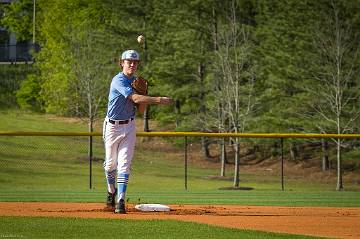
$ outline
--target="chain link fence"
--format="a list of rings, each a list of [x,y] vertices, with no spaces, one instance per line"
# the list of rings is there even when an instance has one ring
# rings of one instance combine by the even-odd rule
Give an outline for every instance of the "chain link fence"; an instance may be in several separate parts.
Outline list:
[[[50,134],[45,136],[33,135],[22,136],[0,135],[0,201],[21,199],[48,200],[83,200],[85,194],[92,193],[91,200],[96,201],[102,200],[106,190],[106,183],[103,170],[104,151],[102,137],[98,135],[93,136],[92,156],[89,160],[89,136],[68,136],[62,135],[54,136]],[[234,173],[234,151],[233,142],[229,137],[225,140],[227,157],[225,174],[220,176],[221,137],[207,137],[208,155],[204,155],[200,137],[195,135],[166,135],[146,133],[141,133],[151,138],[138,137],[135,155],[135,166],[132,171],[137,175],[143,175],[136,178],[135,182],[144,187],[140,189],[145,191],[149,175],[171,178],[177,177],[177,185],[168,185],[164,182],[159,183],[160,186],[177,188],[183,190],[188,188],[188,177],[192,178],[189,183],[192,188],[196,187],[192,180],[218,180],[214,187],[220,185],[231,187]],[[329,169],[322,170],[323,146],[321,139],[311,139],[271,138],[261,139],[241,138],[240,143],[240,170],[241,186],[244,182],[251,184],[251,180],[260,181],[265,184],[277,182],[279,190],[286,188],[289,181],[302,180],[313,177],[323,183],[330,183],[331,188],[335,189],[336,177],[336,160],[335,145],[329,141],[328,150]],[[344,181],[346,188],[359,188],[360,182],[359,168],[360,162],[357,158],[360,153],[359,140],[355,138],[346,140],[344,152]],[[196,170],[188,171],[188,166],[195,166],[205,172]]]
[[[101,168],[104,156],[103,153],[103,145],[101,137],[93,137],[93,148],[92,167],[96,168],[95,172],[91,172],[88,154],[88,137],[76,136],[2,136],[0,139],[0,188],[1,196],[0,200],[7,200],[7,194],[13,197],[17,194],[32,196],[34,194],[45,192],[66,192],[86,191],[92,183],[91,188],[100,187],[103,185],[101,172]]]

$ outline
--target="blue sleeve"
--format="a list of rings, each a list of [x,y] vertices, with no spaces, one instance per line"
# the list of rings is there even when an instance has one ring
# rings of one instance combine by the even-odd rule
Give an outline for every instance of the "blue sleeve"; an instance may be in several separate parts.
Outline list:
[[[126,81],[122,79],[115,81],[113,81],[114,87],[118,92],[126,98],[133,93],[133,90],[130,84]]]

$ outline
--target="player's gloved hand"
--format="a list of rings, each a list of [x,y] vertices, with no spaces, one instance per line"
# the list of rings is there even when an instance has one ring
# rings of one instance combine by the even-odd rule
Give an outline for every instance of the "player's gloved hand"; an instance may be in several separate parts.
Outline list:
[[[146,80],[140,76],[133,81],[131,85],[134,90],[136,94],[145,95],[149,94],[148,93],[148,84],[147,80]]]

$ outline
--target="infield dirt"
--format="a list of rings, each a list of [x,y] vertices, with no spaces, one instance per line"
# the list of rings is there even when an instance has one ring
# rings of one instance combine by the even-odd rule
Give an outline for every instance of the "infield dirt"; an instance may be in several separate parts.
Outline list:
[[[136,210],[132,204],[127,205],[127,214],[115,214],[104,209],[104,204],[100,203],[67,203],[45,202],[0,202],[0,216],[27,216],[50,217],[70,217],[93,218],[125,219],[148,220],[154,219],[163,220],[169,219],[201,223],[233,228],[305,235],[342,238],[360,238],[360,208],[307,207],[286,207],[264,206],[243,206],[221,205],[214,206],[204,205],[168,205],[172,208],[170,212],[141,212]]]

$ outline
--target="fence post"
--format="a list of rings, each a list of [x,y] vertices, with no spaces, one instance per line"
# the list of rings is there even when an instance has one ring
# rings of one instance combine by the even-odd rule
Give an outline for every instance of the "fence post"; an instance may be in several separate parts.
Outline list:
[[[184,174],[184,183],[185,189],[187,192],[187,144],[188,146],[187,140],[187,136],[185,136],[184,149],[184,171],[185,169]]]
[[[284,139],[282,137],[281,139],[281,181],[282,191],[284,191],[284,156],[283,143]]]
[[[93,140],[92,136],[89,136],[89,150],[88,154],[89,160],[89,188],[92,189],[92,157],[93,159],[92,144]]]

